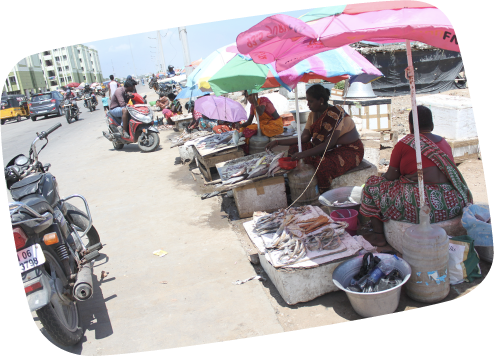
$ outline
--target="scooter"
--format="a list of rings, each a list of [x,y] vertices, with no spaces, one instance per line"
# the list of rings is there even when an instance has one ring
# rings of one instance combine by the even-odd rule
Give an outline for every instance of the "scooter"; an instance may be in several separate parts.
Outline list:
[[[106,112],[106,119],[108,126],[108,132],[104,131],[103,132],[104,137],[111,141],[115,149],[119,150],[123,148],[125,144],[137,143],[141,151],[146,152],[150,152],[156,149],[160,142],[158,129],[153,126],[153,113],[150,106],[144,103],[144,99],[139,94],[135,93],[130,96],[132,101],[140,104],[128,105],[126,107],[130,115],[129,126],[129,138],[123,137],[118,130],[118,127],[121,126],[122,119],[111,115],[110,111]]]

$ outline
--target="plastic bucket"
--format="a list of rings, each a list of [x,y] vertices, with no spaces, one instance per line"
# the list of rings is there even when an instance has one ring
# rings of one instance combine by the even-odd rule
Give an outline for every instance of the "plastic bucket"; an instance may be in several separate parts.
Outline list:
[[[350,225],[345,229],[350,235],[354,236],[356,234],[358,227],[358,211],[353,209],[340,209],[330,213],[330,217],[335,221],[343,221],[348,223]]]
[[[393,259],[394,267],[399,270],[403,280],[401,284],[390,289],[379,292],[369,293],[365,293],[353,292],[346,289],[354,275],[358,273],[362,264],[363,255],[356,257],[342,263],[335,269],[332,276],[333,282],[337,287],[345,292],[354,310],[360,315],[364,317],[371,317],[393,313],[397,308],[399,303],[402,286],[407,282],[411,274],[411,267],[406,261],[396,256],[387,254],[373,254],[384,261]]]

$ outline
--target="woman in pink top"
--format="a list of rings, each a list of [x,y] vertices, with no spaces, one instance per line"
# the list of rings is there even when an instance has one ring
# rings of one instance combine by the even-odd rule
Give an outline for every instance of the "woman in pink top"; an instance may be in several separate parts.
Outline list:
[[[367,180],[362,195],[360,211],[363,216],[370,217],[373,233],[364,236],[372,245],[381,247],[386,245],[383,222],[394,220],[418,224],[419,208],[420,204],[414,134],[412,120],[412,111],[409,115],[409,126],[411,134],[404,137],[393,149],[388,170],[382,177],[372,176]],[[450,146],[442,137],[432,133],[434,127],[431,110],[424,106],[417,106],[419,125],[425,194],[425,204],[431,208],[430,218],[432,223],[448,220],[462,214],[462,209],[468,203],[473,203],[472,195],[466,183],[454,162]]]

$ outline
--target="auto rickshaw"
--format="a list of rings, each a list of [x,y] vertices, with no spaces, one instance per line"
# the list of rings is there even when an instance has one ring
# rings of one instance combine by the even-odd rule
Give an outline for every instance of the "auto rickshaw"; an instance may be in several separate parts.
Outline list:
[[[5,124],[7,120],[12,120],[21,121],[22,117],[30,118],[30,113],[28,101],[25,95],[19,94],[12,94],[10,95],[5,95],[1,96],[1,106],[0,115],[1,125]]]

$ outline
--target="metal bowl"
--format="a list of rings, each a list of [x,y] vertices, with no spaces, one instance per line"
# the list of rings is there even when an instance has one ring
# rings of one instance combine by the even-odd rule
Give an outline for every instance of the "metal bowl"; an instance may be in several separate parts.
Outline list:
[[[348,186],[346,187],[342,187],[330,190],[322,194],[319,198],[319,202],[323,205],[328,207],[330,213],[333,211],[341,209],[352,209],[360,211],[360,206],[362,191],[363,188],[358,186]],[[345,206],[333,206],[331,205],[334,201],[343,202],[347,201],[350,197],[358,203],[356,204]]]
[[[411,267],[406,261],[396,256],[387,254],[373,254],[384,261],[389,260],[394,260],[395,266],[400,272],[401,276],[404,276],[403,282],[399,285],[390,289],[384,291],[372,293],[365,293],[353,292],[346,289],[354,275],[358,273],[363,261],[363,255],[351,259],[340,264],[333,272],[333,283],[340,289],[346,293],[352,306],[357,313],[364,317],[371,317],[393,313],[398,307],[402,286],[407,282],[411,274]]]

